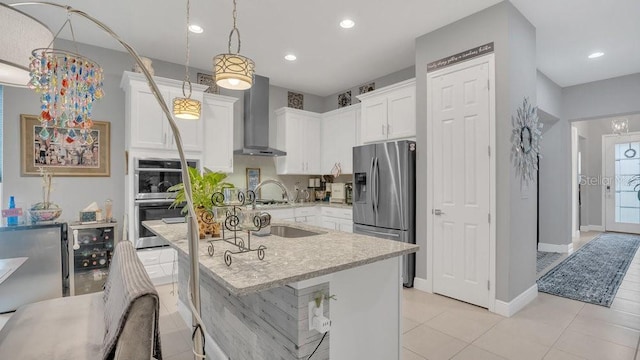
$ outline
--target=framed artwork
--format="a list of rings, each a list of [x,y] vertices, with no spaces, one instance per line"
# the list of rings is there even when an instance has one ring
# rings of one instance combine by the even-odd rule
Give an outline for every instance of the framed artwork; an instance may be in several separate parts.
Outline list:
[[[197,73],[197,83],[203,85],[209,86],[205,91],[205,92],[213,94],[219,94],[219,89],[217,85],[214,80],[212,75],[203,73]]]
[[[48,128],[50,137],[44,139],[39,135],[44,129],[36,115],[23,115],[21,117],[21,176],[40,176],[39,168],[43,168],[52,172],[56,177],[63,176],[110,177],[110,122],[94,121],[89,133],[91,141],[81,141],[81,135],[78,129],[60,128],[54,133],[53,129]],[[76,141],[67,140],[75,137]]]
[[[340,108],[344,107],[349,106],[352,104],[351,93],[351,91],[347,91],[338,95],[338,107]]]
[[[288,107],[291,108],[303,110],[303,104],[304,98],[303,94],[289,91],[288,94]]]
[[[363,94],[375,90],[375,82],[371,82],[371,83],[360,86],[359,87],[359,94]]]
[[[246,168],[246,186],[247,190],[251,190],[253,191],[260,182],[260,168]],[[255,194],[257,198],[261,198],[261,193],[260,195],[261,190],[258,190],[258,193]]]

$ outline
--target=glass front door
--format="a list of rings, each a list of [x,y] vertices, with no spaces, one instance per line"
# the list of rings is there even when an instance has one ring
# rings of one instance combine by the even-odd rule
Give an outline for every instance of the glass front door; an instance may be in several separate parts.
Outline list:
[[[640,233],[640,133],[620,136],[613,135],[604,137],[605,149],[604,153],[605,175],[603,182],[606,212],[606,230],[633,233]]]

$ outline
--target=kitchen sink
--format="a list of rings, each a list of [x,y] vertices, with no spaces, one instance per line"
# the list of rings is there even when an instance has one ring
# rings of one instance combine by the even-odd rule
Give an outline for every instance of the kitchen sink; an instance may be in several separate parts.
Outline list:
[[[293,227],[282,225],[271,225],[271,234],[274,235],[286,238],[297,238],[306,237],[324,234],[325,232],[319,232],[301,229]]]

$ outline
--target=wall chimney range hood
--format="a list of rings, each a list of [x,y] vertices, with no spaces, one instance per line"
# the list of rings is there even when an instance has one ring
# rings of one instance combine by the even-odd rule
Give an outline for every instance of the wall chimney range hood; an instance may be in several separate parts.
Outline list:
[[[277,156],[285,156],[286,152],[269,147],[269,79],[258,75],[254,75],[254,81],[252,87],[244,92],[244,148],[234,151],[234,154],[241,155],[266,156],[274,157]]]

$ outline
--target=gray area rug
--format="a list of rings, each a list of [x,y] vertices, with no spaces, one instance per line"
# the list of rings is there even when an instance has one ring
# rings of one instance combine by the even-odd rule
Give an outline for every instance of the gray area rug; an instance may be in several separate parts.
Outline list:
[[[636,235],[616,233],[603,233],[568,257],[538,280],[538,291],[585,302],[610,307],[620,284],[640,244],[640,236]]]
[[[552,264],[564,255],[560,253],[551,252],[547,252],[537,251],[537,258],[536,271],[538,275]]]

